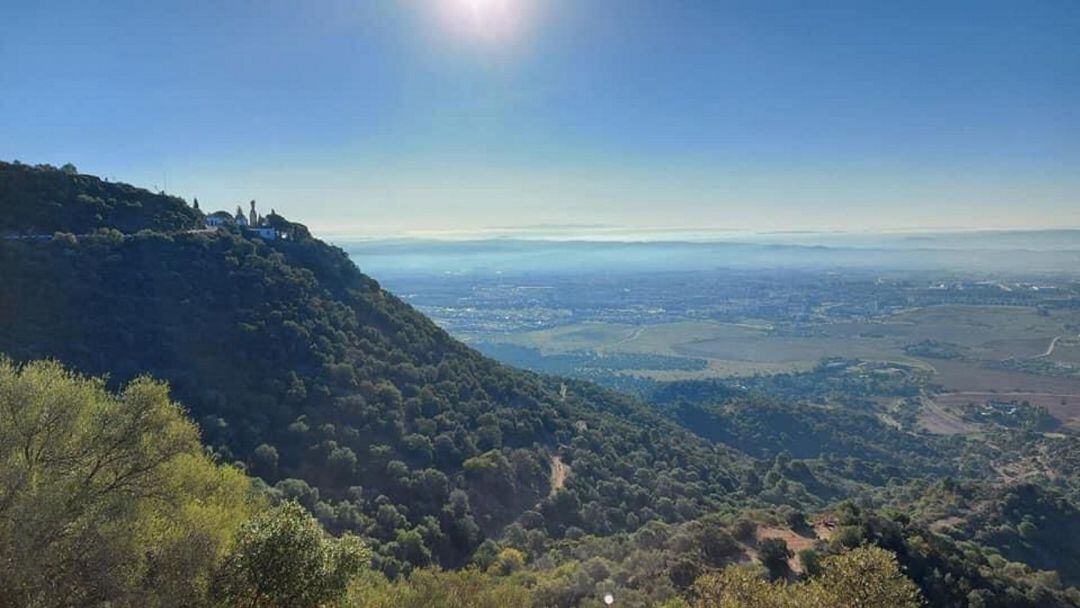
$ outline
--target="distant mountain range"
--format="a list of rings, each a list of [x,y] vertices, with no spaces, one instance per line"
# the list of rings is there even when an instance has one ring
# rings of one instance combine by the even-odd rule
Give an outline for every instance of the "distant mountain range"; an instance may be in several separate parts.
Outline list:
[[[686,271],[734,268],[847,269],[871,271],[933,271],[1026,275],[1076,275],[1080,270],[1080,231],[1008,232],[992,231],[971,233],[856,235],[786,235],[719,241],[604,241],[521,239],[447,240],[415,239],[335,240],[357,263],[380,275],[427,273],[525,273]]]

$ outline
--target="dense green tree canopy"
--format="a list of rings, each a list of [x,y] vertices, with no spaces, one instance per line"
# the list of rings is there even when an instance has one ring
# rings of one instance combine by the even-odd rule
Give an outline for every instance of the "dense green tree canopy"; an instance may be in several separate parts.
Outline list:
[[[204,454],[195,428],[169,399],[165,385],[146,379],[135,380],[116,396],[107,392],[101,381],[77,377],[54,363],[36,362],[20,367],[0,358],[0,606],[90,606],[106,601],[129,606],[171,605],[171,598],[206,598],[213,572],[241,523],[262,508],[263,502],[241,471],[211,463]]]
[[[33,166],[0,162],[0,234],[35,235],[51,235],[56,232],[84,234],[101,229],[112,229],[131,234],[140,230],[175,231],[202,228],[202,216],[198,210],[187,206],[183,200],[162,194],[156,194],[125,184],[111,183],[90,175],[80,175],[70,163],[60,170],[47,166]]]
[[[922,602],[917,587],[902,574],[894,556],[888,552],[877,548],[859,548],[823,560],[821,575],[804,583],[790,584],[783,581],[769,583],[752,569],[742,566],[732,566],[719,573],[704,576],[695,584],[696,598],[693,608],[918,608]]]
[[[308,512],[295,502],[286,502],[281,505],[258,515],[240,528],[234,546],[227,555],[217,582],[217,593],[226,604],[240,608],[258,608],[266,606],[277,608],[314,608],[328,604],[343,597],[350,581],[369,566],[371,552],[355,537],[349,534],[337,539],[330,538]]]

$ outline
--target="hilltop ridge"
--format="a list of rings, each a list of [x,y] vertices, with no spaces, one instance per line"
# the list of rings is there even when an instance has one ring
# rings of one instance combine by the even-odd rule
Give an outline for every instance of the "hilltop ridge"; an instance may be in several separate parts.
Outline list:
[[[48,165],[30,165],[0,161],[0,234],[50,234],[57,232],[84,234],[101,229],[114,229],[124,233],[133,233],[140,230],[175,231],[203,228],[203,215],[182,199],[161,193],[156,194],[127,184],[109,182],[95,176],[78,173],[72,164],[59,169]]]

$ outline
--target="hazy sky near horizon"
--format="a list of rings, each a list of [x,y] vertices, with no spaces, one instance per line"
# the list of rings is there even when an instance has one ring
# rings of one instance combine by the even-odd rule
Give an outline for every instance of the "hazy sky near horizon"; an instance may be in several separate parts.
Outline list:
[[[324,233],[377,234],[473,231],[502,227],[575,225],[627,229],[875,230],[954,227],[1080,227],[1080,1],[893,2],[554,0],[449,0],[375,1],[225,0],[60,2],[0,0],[0,159],[75,164],[87,172],[200,199],[204,208],[229,208],[253,198]]]

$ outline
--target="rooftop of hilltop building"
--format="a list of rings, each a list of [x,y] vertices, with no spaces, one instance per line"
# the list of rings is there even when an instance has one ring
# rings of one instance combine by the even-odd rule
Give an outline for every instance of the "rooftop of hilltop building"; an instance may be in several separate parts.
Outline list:
[[[272,209],[270,215],[263,216],[257,212],[255,200],[250,200],[250,212],[245,216],[241,207],[238,205],[234,214],[222,210],[213,212],[205,217],[205,226],[209,229],[218,229],[229,226],[235,226],[248,233],[266,239],[289,238],[290,231],[281,229],[289,224]],[[198,203],[197,198],[194,202],[194,207],[198,210]]]

